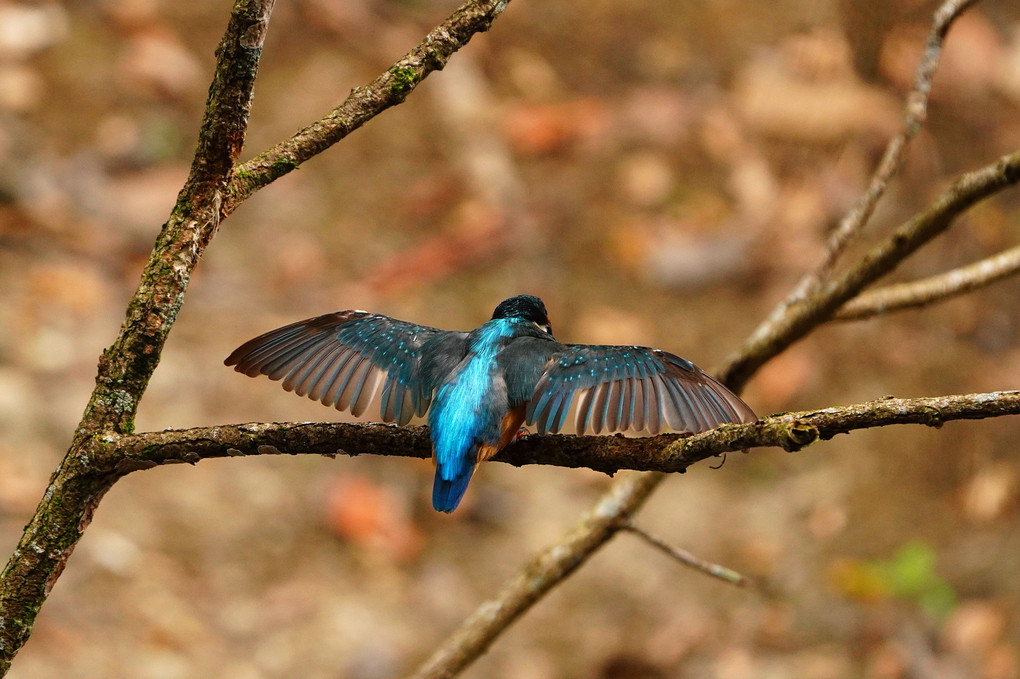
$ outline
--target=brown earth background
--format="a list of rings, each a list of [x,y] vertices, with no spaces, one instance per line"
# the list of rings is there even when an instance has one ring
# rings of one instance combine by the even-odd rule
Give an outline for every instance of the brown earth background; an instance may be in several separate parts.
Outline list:
[[[485,320],[498,300],[523,291],[543,296],[561,341],[648,344],[681,354],[708,368],[723,361],[822,250],[825,235],[853,201],[898,122],[934,2],[515,0],[499,20],[396,108],[254,197],[225,222],[201,264],[137,420],[138,431],[233,422],[337,419],[340,414],[224,368],[221,360],[242,341],[285,322],[343,308],[364,308],[431,325],[465,330]],[[684,569],[631,535],[622,535],[513,628],[464,677],[522,679],[1019,677],[1020,667],[1020,421],[1003,420],[860,432],[792,454],[762,449],[671,479],[640,515],[640,524],[671,542],[757,578],[761,586],[739,590]],[[556,540],[607,486],[608,479],[591,471],[485,465],[456,515],[440,516],[429,508],[430,464],[404,459],[267,457],[158,469],[130,476],[108,493],[9,676],[27,678],[383,678],[403,675],[538,549]],[[0,2],[0,554],[9,555],[67,444],[91,390],[98,355],[113,339],[149,249],[187,173],[227,3],[100,0],[86,3]],[[759,414],[898,397],[1020,387],[1020,283],[1010,281],[930,309],[821,329],[764,368],[744,394]],[[450,2],[279,0],[266,42],[245,158],[298,130],[380,73],[453,9]],[[957,175],[1020,147],[1020,6],[1001,0],[981,3],[955,25],[933,95],[931,117],[870,227],[881,234],[926,204]],[[1020,193],[1015,189],[982,204],[892,278],[903,281],[969,263],[1020,242]]]

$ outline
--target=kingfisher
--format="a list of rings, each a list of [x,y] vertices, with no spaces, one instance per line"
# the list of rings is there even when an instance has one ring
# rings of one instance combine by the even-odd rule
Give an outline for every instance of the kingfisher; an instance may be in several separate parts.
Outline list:
[[[281,380],[283,388],[359,417],[376,401],[381,421],[401,425],[427,414],[435,468],[432,500],[435,510],[448,513],[456,509],[478,464],[488,459],[533,425],[540,434],[560,432],[572,414],[576,434],[627,431],[655,435],[666,429],[698,433],[725,423],[756,421],[756,415],[738,396],[686,359],[661,350],[638,346],[563,344],[555,340],[544,302],[534,295],[518,295],[500,302],[487,322],[469,332],[440,330],[360,310],[344,310],[300,321],[266,333],[239,346],[224,362],[245,375]]]

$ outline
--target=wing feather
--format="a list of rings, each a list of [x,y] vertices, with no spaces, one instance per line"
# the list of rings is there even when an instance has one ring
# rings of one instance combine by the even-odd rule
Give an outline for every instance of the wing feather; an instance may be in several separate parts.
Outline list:
[[[356,417],[360,417],[378,393],[380,386],[384,380],[386,373],[369,363],[366,374],[354,396],[352,397],[351,414]]]
[[[355,392],[360,390],[360,386],[367,377],[367,373],[371,366],[370,362],[362,356],[356,356],[350,363],[346,369],[341,379],[336,406],[337,410],[345,410],[349,409],[351,404],[354,400]]]
[[[558,403],[553,416],[550,421],[551,426],[548,428],[553,431],[558,431],[562,428],[567,416],[574,395],[574,391],[565,391],[557,398]]]
[[[317,386],[323,374],[333,365],[334,361],[345,349],[341,346],[324,345],[319,350],[316,355],[312,357],[303,368],[299,366],[286,377],[282,383],[283,388],[288,391],[293,390],[297,396],[305,396]]]
[[[323,390],[320,401],[325,405],[335,407],[339,410],[343,410],[338,405],[341,390],[346,384],[345,376],[352,367],[352,363],[357,360],[358,354],[345,348],[332,370],[326,374],[320,384]],[[314,398],[318,391],[317,389],[310,393],[309,397]]]
[[[621,383],[617,380],[612,380],[608,386],[608,393],[605,407],[606,409],[605,422],[608,431],[617,431],[619,427],[619,417],[622,387]]]
[[[611,388],[611,383],[603,383],[596,386],[596,396],[592,406],[594,418],[592,425],[592,431],[596,434],[600,434],[605,426],[606,418],[608,396]],[[579,430],[580,434],[584,430]]]
[[[582,433],[588,427],[592,414],[591,409],[591,405],[597,388],[588,387],[580,390],[580,396],[575,416],[575,430]]]
[[[628,430],[655,434],[666,428],[682,431],[701,432],[727,422],[749,422],[755,419],[754,413],[741,399],[688,361],[669,353],[644,347],[596,345],[553,345],[547,358],[544,371],[536,382],[527,413],[527,424],[536,424],[540,432],[557,432],[563,427],[569,407],[576,400],[576,411],[572,420],[578,433]]]
[[[653,435],[660,433],[662,428],[663,410],[664,405],[662,400],[661,381],[658,375],[653,375],[647,381],[651,398],[646,401],[646,429]]]
[[[305,320],[268,332],[241,345],[224,362],[250,377],[265,375],[273,380],[281,380],[285,389],[359,416],[378,400],[380,419],[405,425],[415,414],[422,415],[428,410],[434,391],[446,365],[465,344],[466,333],[448,332],[362,311],[347,310]],[[439,347],[430,353],[427,346]]]
[[[647,417],[647,391],[649,387],[647,379],[638,379],[634,381],[634,391],[631,412],[631,428],[637,431],[645,430]]]

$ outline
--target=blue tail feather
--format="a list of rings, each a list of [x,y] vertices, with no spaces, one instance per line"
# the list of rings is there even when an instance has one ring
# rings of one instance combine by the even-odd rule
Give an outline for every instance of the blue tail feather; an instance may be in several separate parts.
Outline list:
[[[443,478],[442,470],[437,470],[434,481],[432,501],[434,509],[438,511],[449,513],[455,510],[463,498],[474,470],[474,465],[468,464],[451,479]]]

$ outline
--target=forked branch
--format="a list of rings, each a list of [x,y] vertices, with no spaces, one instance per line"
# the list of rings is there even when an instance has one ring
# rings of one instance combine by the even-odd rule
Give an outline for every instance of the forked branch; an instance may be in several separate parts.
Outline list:
[[[140,400],[159,361],[163,346],[180,309],[193,271],[222,220],[250,194],[325,149],[387,107],[400,103],[421,79],[442,66],[476,32],[486,30],[509,0],[468,1],[420,44],[367,87],[355,89],[341,106],[297,135],[242,166],[235,167],[246,136],[255,79],[274,0],[237,0],[216,54],[216,65],[191,171],[171,213],[158,236],[117,339],[101,356],[95,388],[67,453],[59,465],[0,578],[0,676],[6,674],[12,660],[31,633],[38,612],[60,574],[104,494],[122,473],[97,466],[93,447],[107,437],[130,434]]]

